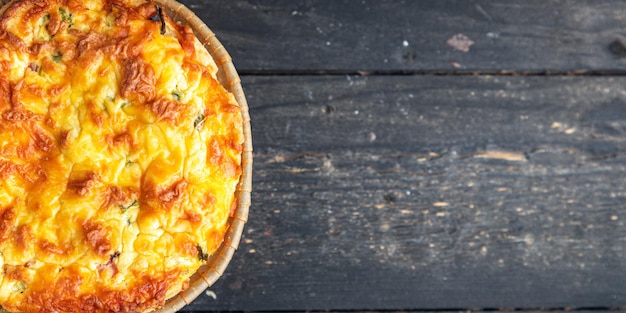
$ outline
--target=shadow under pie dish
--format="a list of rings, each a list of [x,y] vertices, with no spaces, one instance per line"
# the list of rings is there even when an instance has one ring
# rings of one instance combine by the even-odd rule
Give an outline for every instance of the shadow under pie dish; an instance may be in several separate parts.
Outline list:
[[[13,0],[0,9],[0,148],[0,306],[11,312],[173,312],[194,299],[222,274],[237,247],[247,217],[250,201],[252,150],[248,110],[239,79],[228,54],[206,25],[182,5],[174,1],[116,0]]]

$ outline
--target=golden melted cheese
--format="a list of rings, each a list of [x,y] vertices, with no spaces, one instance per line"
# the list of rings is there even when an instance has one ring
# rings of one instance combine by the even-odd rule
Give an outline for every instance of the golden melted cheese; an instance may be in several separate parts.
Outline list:
[[[233,97],[215,80],[217,66],[189,28],[176,24],[165,15],[166,33],[161,32],[162,22],[155,4],[141,0],[17,0],[2,8],[0,22],[0,205],[0,305],[10,311],[35,312],[143,312],[159,306],[188,285],[189,278],[222,243],[229,213],[236,204],[235,191],[240,175],[243,138],[241,111]]]

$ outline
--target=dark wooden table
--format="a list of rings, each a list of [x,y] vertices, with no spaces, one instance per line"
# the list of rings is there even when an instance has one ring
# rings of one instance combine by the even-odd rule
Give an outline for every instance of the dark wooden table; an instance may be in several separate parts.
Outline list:
[[[430,1],[318,0],[184,0],[214,31],[230,53],[241,76],[250,107],[255,154],[252,208],[240,247],[224,276],[201,297],[184,309],[188,312],[229,311],[600,311],[625,309],[626,305],[626,1],[434,0]]]

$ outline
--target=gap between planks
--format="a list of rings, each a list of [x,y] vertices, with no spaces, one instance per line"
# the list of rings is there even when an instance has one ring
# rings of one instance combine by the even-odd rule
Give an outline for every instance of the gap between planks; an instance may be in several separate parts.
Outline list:
[[[495,71],[465,70],[442,70],[438,71],[428,70],[378,70],[372,71],[350,70],[313,70],[309,71],[295,70],[292,71],[288,70],[256,70],[252,71],[248,70],[239,71],[239,75],[244,76],[554,76],[591,76],[595,77],[600,76],[626,76],[626,70],[587,70],[565,71],[512,71],[507,70]]]

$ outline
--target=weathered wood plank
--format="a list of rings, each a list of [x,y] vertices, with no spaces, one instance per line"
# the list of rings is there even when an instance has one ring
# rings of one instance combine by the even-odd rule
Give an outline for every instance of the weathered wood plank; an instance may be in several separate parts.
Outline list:
[[[495,0],[470,0],[411,1],[399,0],[326,0],[304,1],[276,0],[261,1],[251,0],[221,0],[217,1],[181,0],[200,16],[216,33],[233,57],[237,68],[242,72],[311,71],[415,71],[488,70],[533,71],[626,70],[626,48],[617,48],[611,53],[610,44],[621,35],[626,35],[626,3],[612,0],[532,0],[499,1]],[[468,52],[457,50],[446,42],[457,34],[463,34],[473,42]]]
[[[250,105],[255,146],[254,191],[250,218],[240,248],[226,273],[210,290],[216,297],[203,296],[189,306],[187,310],[356,310],[510,308],[618,307],[626,305],[626,183],[623,178],[626,174],[626,78],[604,77],[404,77],[278,77],[244,77],[244,84]]]

